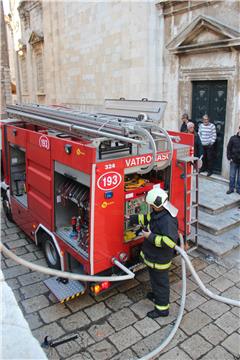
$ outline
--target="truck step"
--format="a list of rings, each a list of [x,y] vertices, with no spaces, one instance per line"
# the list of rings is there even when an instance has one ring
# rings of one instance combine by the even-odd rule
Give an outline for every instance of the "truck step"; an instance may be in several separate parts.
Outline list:
[[[65,283],[64,279],[62,279],[58,277],[52,277],[45,280],[44,283],[59,301],[61,303],[63,303],[67,301],[72,300],[84,294],[86,289],[85,285],[79,281],[73,280],[69,280]]]

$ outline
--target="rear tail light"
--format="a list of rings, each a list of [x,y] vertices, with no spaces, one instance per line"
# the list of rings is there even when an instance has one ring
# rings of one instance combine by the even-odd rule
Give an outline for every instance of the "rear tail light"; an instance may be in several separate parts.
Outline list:
[[[94,285],[91,287],[91,291],[96,295],[100,293],[102,291],[108,289],[111,285],[112,284],[108,281],[104,281],[106,282],[103,282],[99,284]]]

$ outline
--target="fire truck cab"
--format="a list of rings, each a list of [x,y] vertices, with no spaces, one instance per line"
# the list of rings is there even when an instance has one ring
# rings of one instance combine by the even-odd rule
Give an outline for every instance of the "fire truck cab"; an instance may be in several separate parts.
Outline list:
[[[42,246],[49,267],[72,272],[88,274],[117,274],[119,270],[113,264],[112,259],[116,258],[127,267],[135,271],[139,265],[139,254],[143,238],[140,226],[131,227],[126,215],[141,213],[147,213],[149,209],[144,200],[147,192],[154,187],[161,187],[168,192],[170,201],[178,208],[179,231],[187,238],[190,231],[191,219],[190,211],[192,199],[192,188],[191,183],[194,170],[193,135],[171,131],[166,131],[159,126],[166,104],[158,101],[105,100],[105,107],[101,113],[91,114],[59,106],[17,105],[7,107],[8,119],[1,121],[2,151],[2,161],[3,173],[1,186],[4,211],[8,219],[15,222],[36,244]],[[62,301],[56,290],[55,295]]]

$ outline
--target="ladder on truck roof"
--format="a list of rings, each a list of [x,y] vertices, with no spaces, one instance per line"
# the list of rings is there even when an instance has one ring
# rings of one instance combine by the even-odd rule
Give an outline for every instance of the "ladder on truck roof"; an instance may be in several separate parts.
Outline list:
[[[120,99],[121,100],[106,100],[104,109],[102,113],[88,113],[73,109],[57,106],[29,105],[8,105],[6,110],[9,115],[30,123],[43,126],[49,129],[59,130],[76,137],[85,136],[89,138],[99,145],[102,141],[111,140],[118,141],[122,143],[134,144],[138,147],[145,146],[148,152],[152,153],[152,162],[146,168],[141,169],[140,173],[147,173],[154,167],[155,163],[156,153],[160,150],[169,151],[169,159],[162,165],[162,169],[167,167],[170,163],[172,159],[173,148],[172,139],[164,129],[159,126],[166,104],[165,102],[149,101],[145,99],[141,101]],[[159,148],[159,143],[164,144],[164,149]]]

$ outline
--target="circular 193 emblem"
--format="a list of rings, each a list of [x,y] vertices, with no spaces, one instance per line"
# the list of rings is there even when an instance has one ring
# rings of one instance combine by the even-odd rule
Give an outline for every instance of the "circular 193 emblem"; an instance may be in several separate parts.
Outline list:
[[[39,141],[39,145],[40,147],[45,149],[48,150],[50,149],[50,143],[48,137],[44,135],[42,135],[41,137],[40,135]]]
[[[120,184],[122,180],[122,176],[117,172],[108,172],[102,175],[101,175],[97,182],[97,186],[102,190],[106,191],[107,190],[111,190],[115,188]]]

